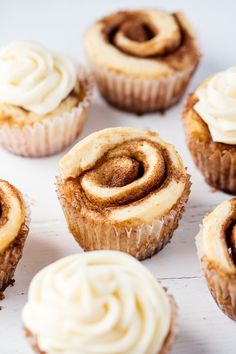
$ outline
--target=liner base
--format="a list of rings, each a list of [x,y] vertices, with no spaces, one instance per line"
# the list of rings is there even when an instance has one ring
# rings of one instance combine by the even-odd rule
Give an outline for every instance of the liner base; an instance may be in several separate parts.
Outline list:
[[[163,248],[170,240],[174,231],[178,226],[179,220],[181,219],[190,191],[190,182],[188,178],[185,189],[181,197],[168,213],[160,220],[155,221],[151,224],[141,224],[137,226],[129,227],[115,225],[107,221],[102,224],[95,220],[89,219],[80,214],[78,210],[65,198],[63,181],[61,178],[57,178],[57,193],[70,231],[79,244],[85,251],[110,249],[111,250],[117,250],[125,252],[135,257],[140,260],[143,260],[152,256]]]

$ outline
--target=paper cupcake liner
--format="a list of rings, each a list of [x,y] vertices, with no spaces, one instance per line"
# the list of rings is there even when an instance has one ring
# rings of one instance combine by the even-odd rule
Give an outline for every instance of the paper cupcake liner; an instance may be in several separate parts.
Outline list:
[[[30,216],[30,208],[28,204],[24,199],[26,210],[26,215],[25,220],[20,229],[17,236],[15,238],[8,246],[2,254],[0,254],[0,292],[3,292],[7,287],[13,283],[13,277],[17,266],[22,256],[25,243],[27,237],[29,232]]]
[[[92,69],[99,89],[103,97],[110,103],[120,109],[121,109],[139,114],[165,109],[178,101],[183,94],[191,78],[196,67],[195,65],[187,69],[169,76],[158,79],[137,79],[120,74],[106,69],[92,63]]]
[[[188,146],[194,161],[197,166],[202,173],[205,179],[208,184],[215,188],[234,195],[236,194],[236,151],[228,150],[224,150],[217,148],[217,144],[214,144],[214,148],[211,144],[201,141],[197,139],[189,137],[188,142]]]
[[[65,198],[63,190],[63,182],[59,177],[57,180],[57,193],[70,231],[81,247],[86,251],[107,249],[112,250],[117,250],[125,252],[135,257],[140,260],[143,260],[150,257],[161,250],[170,240],[174,231],[177,227],[183,213],[185,204],[187,202],[190,191],[190,182],[188,181],[182,196],[178,202],[174,205],[170,211],[159,220],[157,220],[150,224],[141,224],[128,227],[124,226],[114,225],[114,223],[108,221],[102,223],[96,220],[80,214],[76,208],[69,202]]]
[[[209,289],[212,295],[218,306],[227,316],[236,321],[236,276],[228,274],[213,262],[208,260],[207,257],[202,250],[202,236],[199,234],[196,238],[196,243],[198,251],[198,254],[201,264],[202,271],[207,283]]]
[[[70,112],[66,112],[62,115],[51,119],[47,119],[37,122],[32,125],[25,125],[22,127],[5,123],[0,128],[0,145],[7,150],[18,155],[33,157],[38,157],[51,155],[59,152],[71,144],[78,137],[81,130],[87,117],[88,111],[92,96],[93,86],[93,80],[91,74],[83,67],[79,65],[79,79],[83,86],[85,91],[85,96],[81,102]]]
[[[221,143],[214,143],[209,135],[208,128],[204,124],[200,117],[198,117],[193,109],[194,104],[196,103],[196,99],[194,93],[187,98],[182,115],[186,135],[186,139],[189,150],[196,165],[203,175],[207,183],[211,186],[215,188],[231,194],[236,194],[236,148],[225,148],[225,145]]]

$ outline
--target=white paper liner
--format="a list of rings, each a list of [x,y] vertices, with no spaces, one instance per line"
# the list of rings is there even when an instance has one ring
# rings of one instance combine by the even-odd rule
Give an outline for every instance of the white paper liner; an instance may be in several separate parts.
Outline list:
[[[159,79],[142,79],[140,78],[136,79],[111,71],[105,69],[92,62],[92,70],[101,93],[106,100],[115,106],[122,109],[141,114],[146,112],[150,112],[165,109],[178,101],[183,94],[186,88],[197,65],[196,64],[182,71],[173,74],[167,77],[163,77]]]
[[[81,130],[87,117],[89,107],[92,97],[94,83],[91,75],[81,64],[78,69],[78,77],[85,91],[85,96],[81,102],[70,112],[66,112],[61,116],[55,117],[51,119],[47,119],[37,122],[32,125],[25,125],[22,127],[15,125],[12,126],[7,123],[3,124],[0,129],[0,145],[7,150],[18,155],[33,157],[38,157],[51,155],[61,151],[72,143],[78,137]]]
[[[178,223],[182,216],[182,214],[190,192],[190,186],[189,175],[186,187],[181,197],[168,213],[158,220],[156,220],[152,223],[135,225],[130,227],[122,226],[116,226],[111,222],[109,220],[102,223],[95,220],[88,219],[86,216],[81,215],[77,209],[73,207],[69,201],[68,203],[63,193],[62,180],[59,176],[57,179],[57,194],[63,210],[71,233],[82,248],[86,251],[105,249],[116,250],[122,251],[130,254],[140,260],[150,257],[162,249],[170,240],[173,234],[174,230],[178,227]]]
[[[201,266],[202,272],[205,278],[209,289],[212,295],[218,306],[227,316],[236,321],[236,276],[234,275],[233,277],[226,272],[222,270],[219,265],[218,270],[215,266],[213,267],[210,261],[208,261],[207,257],[203,249],[202,242],[203,244],[202,237],[203,237],[202,230],[202,226],[200,226],[200,231],[196,237],[196,244],[199,258]]]

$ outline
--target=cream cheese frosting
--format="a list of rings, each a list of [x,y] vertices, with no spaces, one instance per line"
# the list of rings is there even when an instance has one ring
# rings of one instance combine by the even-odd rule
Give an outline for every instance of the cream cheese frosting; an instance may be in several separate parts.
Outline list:
[[[25,209],[22,201],[17,190],[7,182],[3,180],[0,180],[0,252],[3,252],[7,247],[15,238],[17,236],[20,229],[25,219]]]
[[[0,48],[0,102],[22,107],[39,115],[44,115],[54,110],[68,95],[74,88],[76,84],[77,77],[75,65],[66,57],[54,54],[42,46],[35,43],[19,41],[15,41],[5,46]]]
[[[167,295],[161,286],[148,270],[132,257],[124,253],[113,251],[94,251],[67,257],[55,262],[39,272],[32,281],[29,291],[28,301],[23,311],[23,324],[36,338],[40,349],[48,354],[134,354],[155,354],[159,353],[170,330],[171,324],[171,306]]]
[[[236,269],[232,258],[229,253],[228,248],[226,241],[226,237],[224,228],[226,220],[229,218],[232,213],[232,205],[230,200],[227,200],[218,205],[211,213],[204,218],[201,226],[200,231],[196,238],[199,256],[199,258],[206,256],[208,260],[213,262],[229,273],[234,274],[236,273]]]
[[[196,94],[198,101],[195,105],[194,108],[207,125],[211,134],[213,141],[228,144],[236,144],[236,67],[232,67],[225,71],[218,73],[210,78],[202,85],[197,89]]]
[[[181,159],[173,146],[161,140],[157,133],[142,130],[133,128],[119,127],[115,128],[109,128],[92,134],[84,139],[72,148],[60,162],[61,171],[63,178],[77,178],[81,176],[81,186],[88,199],[92,201],[95,205],[108,206],[112,203],[114,204],[109,210],[107,217],[111,220],[118,222],[127,221],[131,219],[141,220],[145,222],[153,222],[153,220],[161,218],[178,202],[182,195],[188,182],[185,168]],[[96,174],[100,174],[95,164],[105,155],[108,162],[120,157],[126,165],[128,161],[138,160],[140,155],[143,160],[144,172],[142,176],[136,178],[121,186],[112,186],[103,184],[90,176]],[[167,167],[166,163],[163,159],[163,154],[162,147],[168,153],[169,163],[173,165],[169,176],[165,177]],[[123,172],[121,164],[118,172],[113,168],[113,174],[128,175],[130,174],[129,170]],[[88,209],[85,210],[87,214],[96,212]],[[127,201],[123,206],[122,201]],[[176,176],[174,170],[178,171]],[[127,203],[128,199],[131,203]]]

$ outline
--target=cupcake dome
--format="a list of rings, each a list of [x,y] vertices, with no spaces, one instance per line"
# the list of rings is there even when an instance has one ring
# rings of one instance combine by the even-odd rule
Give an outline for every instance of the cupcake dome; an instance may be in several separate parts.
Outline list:
[[[58,195],[71,232],[84,250],[103,249],[113,249],[127,252],[140,259],[147,258],[161,249],[170,239],[180,219],[190,191],[190,183],[183,162],[173,146],[162,141],[156,133],[137,129],[120,127],[107,129],[92,134],[76,145],[64,157],[60,162],[61,170],[61,176],[58,180]]]
[[[28,225],[28,221],[26,206],[22,195],[15,187],[8,182],[0,179],[0,292],[4,291],[6,287],[10,285],[17,265],[22,256],[24,246],[29,230]]]
[[[204,81],[187,99],[183,113],[183,119],[185,127],[188,147],[197,166],[201,171],[207,183],[216,188],[231,194],[236,194],[236,98],[235,89],[236,71],[235,67],[216,74]]]
[[[21,155],[35,157],[51,155],[61,150],[72,143],[79,134],[86,118],[92,91],[92,81],[86,70],[81,67],[77,69],[74,63],[65,57],[51,52],[42,46],[35,43],[16,41],[0,49],[0,145],[11,152]]]
[[[219,307],[223,310],[224,313],[234,320],[236,320],[236,225],[236,198],[234,198],[223,202],[214,209],[209,215],[205,217],[199,233],[196,239],[199,257],[204,275],[211,293]]]
[[[163,109],[176,102],[182,95],[200,59],[198,47],[194,33],[183,14],[179,12],[172,14],[156,9],[145,9],[141,10],[120,11],[103,18],[90,27],[85,38],[86,51],[100,91],[107,101],[120,108],[137,113],[143,113]]]
[[[28,301],[23,311],[23,321],[27,334],[35,346],[42,352],[48,354],[56,352],[65,353],[102,353],[113,354],[122,353],[126,354],[133,353],[154,354],[168,352],[173,341],[175,329],[175,307],[173,298],[169,297],[154,277],[139,263],[133,258],[120,252],[104,251],[98,251],[70,256],[60,260],[47,267],[38,273],[33,280],[30,287]]]

